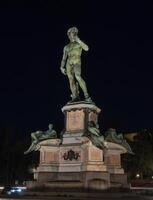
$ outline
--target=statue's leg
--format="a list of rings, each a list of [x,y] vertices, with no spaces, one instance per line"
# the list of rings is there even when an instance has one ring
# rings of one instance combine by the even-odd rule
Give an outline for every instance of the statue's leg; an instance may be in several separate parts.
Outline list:
[[[75,80],[74,75],[74,70],[73,66],[67,63],[66,68],[66,72],[69,80],[70,88],[72,95],[72,100],[76,99],[77,97],[77,93]]]
[[[81,74],[81,64],[78,64],[74,66],[75,77],[79,84],[79,85],[81,88],[84,94],[85,99],[88,99],[89,97],[89,96],[86,85],[85,81],[82,79]]]
[[[38,142],[38,137],[36,132],[32,132],[34,133],[31,133],[31,137],[32,141]]]
[[[36,147],[37,143],[33,142],[32,143],[28,150],[24,152],[25,155],[31,152],[32,151],[34,151]]]

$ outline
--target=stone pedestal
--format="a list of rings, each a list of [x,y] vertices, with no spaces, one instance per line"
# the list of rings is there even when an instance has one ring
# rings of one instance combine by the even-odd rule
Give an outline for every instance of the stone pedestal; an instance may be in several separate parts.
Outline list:
[[[124,152],[120,145],[116,145],[112,143],[108,143],[108,148],[104,150],[101,150],[93,145],[91,141],[84,135],[88,130],[88,122],[91,121],[98,122],[98,114],[100,113],[100,109],[95,105],[91,103],[79,102],[81,103],[68,104],[62,108],[62,110],[65,116],[65,130],[63,136],[62,141],[58,139],[52,139],[40,142],[40,162],[38,168],[35,170],[34,175],[36,182],[30,183],[30,187],[42,187],[40,186],[53,188],[56,184],[56,187],[67,187],[72,188],[72,187],[96,189],[100,190],[110,188],[112,180],[116,180],[116,177],[113,175],[124,175],[124,171],[121,167],[120,154]]]
[[[103,151],[92,145],[91,141],[86,137],[65,137],[62,145],[59,145],[60,141],[58,140],[50,140],[44,141],[40,143],[41,148],[40,149],[40,163],[38,167],[34,172],[37,183],[37,187],[42,185],[52,186],[53,182],[60,185],[62,180],[63,181],[67,182],[67,188],[68,186],[68,182],[70,183],[69,187],[72,187],[72,184],[77,184],[81,188],[91,188],[95,186],[93,182],[97,182],[96,184],[96,188],[99,187],[105,189],[109,187],[110,181],[110,177],[103,159]]]
[[[68,104],[62,108],[62,110],[65,115],[65,134],[79,133],[83,133],[82,134],[86,131],[87,131],[88,122],[90,121],[94,121],[96,124],[98,121],[98,114],[99,114],[101,110],[95,105],[91,103],[89,104],[90,103],[79,102],[81,103],[69,104]]]
[[[59,152],[60,154],[59,148],[60,140],[58,139],[47,139],[49,140],[42,141],[40,144],[41,148],[40,149],[40,160],[39,165],[36,170],[35,168],[34,175],[35,180],[42,181],[44,181],[48,179],[48,178],[51,179],[52,177],[52,172],[58,172],[59,164]]]
[[[127,151],[124,147],[118,144],[113,143],[109,142],[107,142],[107,149],[105,149],[104,156],[105,163],[107,167],[109,174],[110,172],[110,176],[111,186],[114,187],[119,187],[117,186],[127,187],[127,176],[124,172],[124,170],[121,165],[121,154],[126,153]]]

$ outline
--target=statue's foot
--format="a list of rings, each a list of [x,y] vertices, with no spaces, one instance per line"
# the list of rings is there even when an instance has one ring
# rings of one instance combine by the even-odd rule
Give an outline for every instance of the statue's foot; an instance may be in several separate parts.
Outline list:
[[[68,102],[71,103],[80,101],[80,97],[77,97],[73,98],[72,96],[72,100]]]
[[[34,150],[34,151],[38,151],[41,147],[38,143],[37,145]]]
[[[24,155],[28,154],[30,152],[28,150],[24,152]]]
[[[85,101],[90,102],[92,102],[91,98],[89,96],[85,98]]]

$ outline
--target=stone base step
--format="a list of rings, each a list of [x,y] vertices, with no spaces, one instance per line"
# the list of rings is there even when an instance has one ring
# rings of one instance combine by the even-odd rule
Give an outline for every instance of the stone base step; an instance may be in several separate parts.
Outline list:
[[[79,181],[52,181],[44,183],[44,186],[47,188],[83,188],[83,183]]]
[[[33,200],[35,199],[40,200],[44,199],[43,200],[47,199],[52,200],[89,200],[89,199],[92,200],[94,199],[99,200],[103,199],[106,200],[114,200],[112,199],[119,200],[123,200],[121,199],[130,200],[150,200],[150,198],[146,196],[142,195],[135,194],[130,192],[126,193],[128,192],[122,193],[124,192],[118,193],[120,192],[114,192],[116,193],[109,191],[111,192],[76,192],[78,191],[74,192],[68,191],[70,192],[32,192],[26,195],[26,194],[21,196],[9,198],[5,197],[0,197],[1,200],[15,200],[13,199],[20,200]]]

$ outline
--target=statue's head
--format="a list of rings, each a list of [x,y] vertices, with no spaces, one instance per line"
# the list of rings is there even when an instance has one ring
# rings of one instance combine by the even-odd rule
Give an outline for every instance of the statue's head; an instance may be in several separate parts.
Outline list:
[[[72,27],[68,29],[67,34],[71,42],[74,42],[75,41],[75,37],[76,37],[78,33],[78,29],[76,27]]]
[[[53,124],[49,124],[48,128],[49,126],[49,130],[52,130],[53,126]]]
[[[116,129],[114,128],[109,128],[107,131],[107,133],[116,134]]]
[[[109,128],[108,131],[112,132],[116,132],[116,129],[114,128]]]

